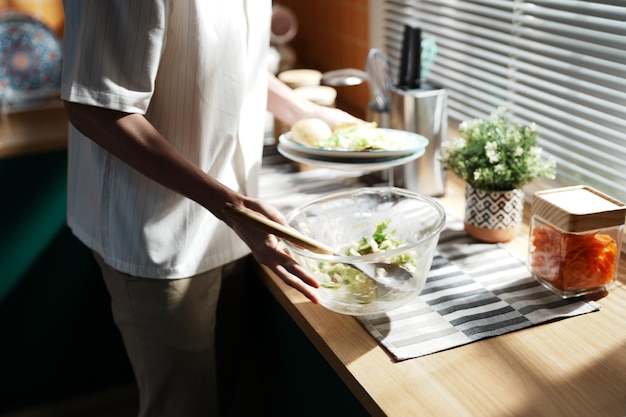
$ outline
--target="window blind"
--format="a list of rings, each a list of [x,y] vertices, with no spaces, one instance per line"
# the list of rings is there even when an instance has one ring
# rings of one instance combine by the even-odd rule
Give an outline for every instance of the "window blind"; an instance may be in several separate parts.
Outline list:
[[[587,184],[626,202],[626,1],[516,0],[383,0],[384,47],[389,55],[394,81],[397,75],[404,25],[421,26],[424,36],[436,37],[438,54],[426,80],[449,90],[449,116],[452,123],[487,116],[499,106],[507,106],[513,119],[522,122],[536,122],[541,134],[540,145],[557,160],[557,179],[560,185]]]

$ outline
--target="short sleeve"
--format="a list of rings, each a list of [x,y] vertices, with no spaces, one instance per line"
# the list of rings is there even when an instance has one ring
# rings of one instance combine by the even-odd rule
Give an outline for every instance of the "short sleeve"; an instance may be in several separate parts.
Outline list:
[[[61,95],[64,100],[113,109],[133,113],[145,113],[148,107],[153,93],[160,57],[165,43],[167,6],[164,0],[67,0],[64,2],[66,23],[65,27],[62,90]]]

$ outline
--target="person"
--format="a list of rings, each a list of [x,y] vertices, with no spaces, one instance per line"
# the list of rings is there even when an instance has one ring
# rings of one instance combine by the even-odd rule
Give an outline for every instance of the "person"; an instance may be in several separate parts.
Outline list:
[[[219,414],[215,354],[215,329],[221,325],[216,312],[222,286],[226,286],[235,271],[247,278],[245,263],[251,256],[316,304],[316,279],[289,256],[276,237],[228,215],[224,210],[226,202],[252,209],[276,221],[285,222],[281,212],[258,198],[257,182],[261,161],[266,110],[289,125],[302,118],[318,117],[332,126],[362,121],[346,112],[314,104],[301,98],[267,71],[271,14],[271,0],[132,0],[64,0],[65,21],[61,96],[69,119],[67,222],[73,233],[94,252],[109,292],[114,320],[120,331],[139,387],[139,416],[213,416]]]

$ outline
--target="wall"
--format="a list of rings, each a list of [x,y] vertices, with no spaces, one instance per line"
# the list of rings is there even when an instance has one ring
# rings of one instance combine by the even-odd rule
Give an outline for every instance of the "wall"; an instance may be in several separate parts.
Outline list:
[[[290,43],[297,55],[298,61],[297,66],[303,68],[313,68],[323,72],[336,69],[349,68],[365,69],[365,64],[369,50],[368,17],[368,0],[282,0],[273,2],[292,9],[298,20],[298,33]],[[361,117],[364,116],[370,96],[368,83],[357,86],[338,87],[337,105]]]
[[[40,20],[53,30],[57,35],[62,36],[63,31],[64,17],[62,4],[62,0],[0,0],[0,10],[5,9],[13,9],[22,11],[31,15]]]

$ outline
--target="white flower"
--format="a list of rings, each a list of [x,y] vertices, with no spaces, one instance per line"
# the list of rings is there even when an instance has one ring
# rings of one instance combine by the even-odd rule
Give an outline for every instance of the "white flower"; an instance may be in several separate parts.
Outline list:
[[[467,144],[465,139],[460,137],[453,140],[448,141],[444,141],[442,144],[442,148],[443,152],[449,154],[454,153],[464,148]]]
[[[526,125],[513,122],[509,117],[505,107],[500,106],[495,112],[491,113],[492,121],[477,119],[460,122],[459,131],[462,140],[457,140],[452,144],[445,146],[446,142],[442,145],[443,155],[442,162],[450,169],[476,188],[487,189],[517,188],[522,186],[529,181],[540,177],[553,178],[555,174],[556,161],[552,158],[541,159],[542,150],[539,146],[537,141],[539,134],[536,123]]]
[[[485,143],[485,151],[486,155],[488,158],[490,163],[495,163],[499,162],[500,158],[500,157],[497,151],[498,145],[497,147],[497,142],[493,141],[490,141]]]

